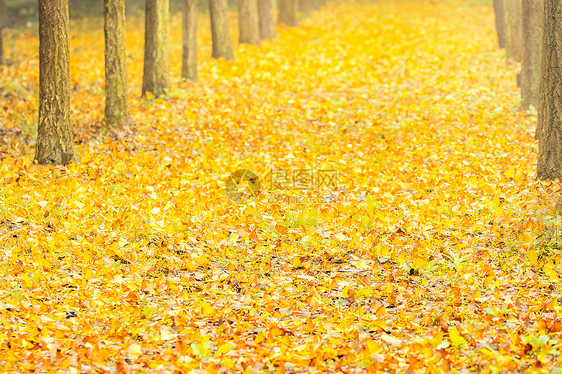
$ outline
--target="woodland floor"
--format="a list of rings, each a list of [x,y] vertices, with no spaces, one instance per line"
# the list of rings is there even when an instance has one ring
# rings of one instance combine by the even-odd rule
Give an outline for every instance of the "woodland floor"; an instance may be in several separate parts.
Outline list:
[[[555,372],[561,363],[562,327],[560,281],[559,220],[554,208],[560,186],[535,183],[535,114],[515,111],[518,101],[514,65],[505,64],[505,54],[496,47],[492,8],[477,1],[384,1],[373,4],[330,4],[294,29],[279,28],[277,40],[236,48],[234,62],[212,61],[207,17],[200,17],[200,83],[175,83],[167,99],[141,98],[143,30],[141,17],[130,18],[127,34],[130,104],[134,127],[103,131],[103,30],[100,18],[71,23],[72,116],[80,162],[62,169],[32,165],[37,117],[38,43],[33,30],[9,30],[7,40],[9,66],[0,69],[0,275],[0,365],[5,371],[68,372],[311,372],[504,372],[536,371]],[[238,169],[251,169],[261,178],[262,192],[255,201],[240,206],[224,193],[228,175]],[[275,181],[302,182],[309,172],[321,173],[337,171],[337,185],[313,186],[312,190],[276,189]],[[172,21],[171,75],[179,78],[181,51],[180,14]],[[232,12],[231,27],[236,30],[236,16]]]

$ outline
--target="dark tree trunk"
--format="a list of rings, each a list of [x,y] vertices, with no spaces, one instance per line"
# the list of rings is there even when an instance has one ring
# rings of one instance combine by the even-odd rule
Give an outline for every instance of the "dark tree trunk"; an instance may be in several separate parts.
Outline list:
[[[506,44],[505,37],[505,23],[504,4],[504,0],[493,0],[493,4],[495,16],[496,31],[497,33],[499,48],[505,48]]]
[[[504,0],[505,25],[506,47],[506,56],[508,61],[521,62],[523,49],[522,44],[522,19],[521,0]]]
[[[196,82],[198,78],[197,63],[197,0],[184,0],[183,23],[182,57],[182,77]]]
[[[3,29],[5,25],[5,11],[6,9],[4,0],[0,0],[0,65],[4,65],[4,59],[3,38]]]
[[[169,4],[169,0],[146,0],[145,19],[145,36],[144,59],[144,65],[142,94],[144,95],[149,91],[155,96],[164,95],[169,88],[169,57],[168,44]]]
[[[105,92],[106,96],[105,109],[105,121],[108,126],[128,125],[129,121],[129,114],[127,102],[127,92],[125,41],[125,0],[104,0],[104,22],[105,44]]]
[[[228,6],[226,0],[210,0],[209,4],[210,8],[211,29],[212,35],[212,57],[217,59],[222,57],[226,60],[231,60],[234,58],[233,53],[232,41],[230,33],[230,29],[228,17]]]
[[[0,65],[3,65],[4,63],[4,57],[3,40],[3,31],[1,26],[0,28]]]
[[[544,5],[544,0],[523,0],[522,5],[523,53],[521,76],[521,91],[522,101],[520,105],[520,110],[527,110],[531,104],[536,108],[538,107],[542,63],[542,56]]]
[[[38,129],[35,160],[40,164],[63,165],[76,161],[73,143],[73,138],[70,120],[70,92],[69,69],[69,17],[67,0],[39,0],[39,103]]]
[[[297,18],[297,0],[280,0],[279,5],[279,10],[278,23],[283,24],[290,27],[297,27],[299,24]]]
[[[537,135],[539,146],[537,173],[537,180],[552,180],[557,179],[562,180],[562,26],[562,3],[558,0],[545,0],[544,17],[543,52],[540,92],[540,101],[538,115]]]
[[[259,26],[260,33],[260,37],[262,40],[271,39],[275,38],[276,33],[275,26],[275,0],[258,0]]]
[[[257,0],[238,0],[239,30],[239,44],[249,44],[260,45],[260,39],[257,15]]]

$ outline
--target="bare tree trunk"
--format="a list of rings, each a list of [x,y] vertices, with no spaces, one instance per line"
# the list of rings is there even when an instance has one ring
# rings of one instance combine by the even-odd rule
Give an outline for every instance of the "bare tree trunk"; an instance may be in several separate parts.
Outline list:
[[[521,0],[504,0],[505,22],[506,50],[506,56],[508,61],[511,60],[517,62],[521,62],[523,49],[522,44],[522,19]]]
[[[197,0],[184,0],[183,23],[182,57],[182,77],[196,82],[198,78],[197,63]]]
[[[257,0],[238,0],[239,30],[239,43],[260,45],[260,40],[257,13]]]
[[[144,65],[142,94],[144,95],[149,91],[155,96],[164,95],[169,88],[169,52],[168,48],[169,32],[169,0],[146,0],[145,19],[145,36],[144,59]]]
[[[525,110],[531,105],[538,108],[542,61],[542,56],[544,4],[544,0],[523,0],[522,5],[523,52],[521,79],[521,91],[522,101],[520,105],[520,110]]]
[[[297,18],[297,0],[280,0],[279,5],[279,9],[278,24],[284,24],[290,27],[297,27],[299,24]]]
[[[321,6],[317,0],[297,0],[298,4],[298,11],[300,12],[304,15],[309,16]]]
[[[209,0],[212,38],[212,57],[217,59],[222,58],[226,60],[232,60],[234,57],[228,17],[228,6],[226,0]]]
[[[0,65],[4,65],[4,59],[3,38],[3,29],[5,25],[5,15],[6,9],[4,0],[0,0]]]
[[[275,38],[276,34],[275,25],[275,0],[258,0],[259,26],[260,33],[260,37],[262,40],[271,39]]]
[[[562,180],[562,27],[562,3],[558,0],[545,0],[544,19],[543,52],[540,92],[540,101],[538,115],[537,135],[539,146],[537,173],[537,180],[552,180],[557,179]]]
[[[496,31],[497,33],[499,48],[505,48],[506,44],[505,37],[505,23],[504,0],[493,0],[493,4],[495,16]]]
[[[0,65],[3,65],[4,63],[4,56],[3,41],[3,37],[2,33],[3,33],[1,26],[0,28]]]
[[[70,120],[70,90],[69,67],[69,17],[67,0],[39,0],[39,105],[38,128],[35,159],[39,164],[64,165],[76,161],[73,143],[73,138]]]
[[[125,0],[104,0],[104,23],[105,45],[105,89],[106,93],[105,112],[105,121],[108,126],[128,125],[130,119],[127,102],[127,96],[128,92],[127,88],[126,67],[125,40]]]

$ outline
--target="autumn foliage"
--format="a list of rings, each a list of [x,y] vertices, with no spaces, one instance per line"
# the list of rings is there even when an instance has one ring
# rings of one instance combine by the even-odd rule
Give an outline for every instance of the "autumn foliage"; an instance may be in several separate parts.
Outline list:
[[[142,17],[130,17],[127,26],[127,75],[131,126],[108,130],[103,127],[103,20],[87,19],[71,23],[71,114],[79,162],[62,168],[33,165],[38,88],[38,41],[33,31],[5,30],[6,59],[12,61],[0,72],[0,298],[0,367],[7,371],[130,372],[433,372],[549,372],[561,364],[560,223],[556,208],[560,184],[533,182],[537,150],[534,139],[535,113],[515,111],[518,101],[513,65],[506,66],[504,52],[497,50],[492,6],[478,1],[384,1],[373,3],[331,3],[295,28],[277,27],[277,39],[236,46],[234,61],[212,60],[208,17],[199,19],[198,83],[181,82],[181,32],[170,33],[171,92],[164,98],[142,97],[143,39]],[[271,182],[273,170],[336,170],[337,187],[276,191]],[[236,169],[250,169],[260,176],[262,190],[256,201],[240,205],[228,199],[224,182]],[[172,15],[170,30],[181,30],[181,14]],[[238,40],[236,13],[229,17],[234,42]]]

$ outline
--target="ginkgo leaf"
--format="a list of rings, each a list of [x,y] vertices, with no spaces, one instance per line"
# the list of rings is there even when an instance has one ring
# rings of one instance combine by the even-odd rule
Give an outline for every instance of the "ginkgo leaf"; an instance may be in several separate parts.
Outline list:
[[[0,355],[5,372],[138,372],[431,372],[553,372],[559,367],[561,231],[560,181],[535,181],[537,156],[535,111],[517,112],[520,94],[513,80],[518,64],[505,64],[505,53],[497,48],[492,1],[327,2],[319,12],[300,11],[300,27],[277,27],[275,38],[253,45],[235,44],[234,60],[212,59],[212,33],[209,27],[197,27],[199,82],[176,80],[181,74],[182,14],[170,15],[169,66],[161,60],[157,74],[169,73],[171,87],[164,97],[142,96],[145,37],[145,16],[128,11],[125,37],[129,124],[105,128],[105,32],[102,17],[77,9],[69,26],[72,136],[78,161],[64,166],[39,165],[35,159],[40,104],[38,34],[22,26],[23,1],[10,4],[10,28],[3,28],[5,64],[0,67],[0,323]],[[237,10],[228,10],[232,40],[239,40]],[[198,24],[208,24],[209,13],[199,13]]]
[[[452,327],[454,328],[449,329],[449,337],[451,341],[452,344],[456,347],[462,348],[463,346],[467,344],[467,342],[465,338],[459,334],[459,333],[456,327]]]

